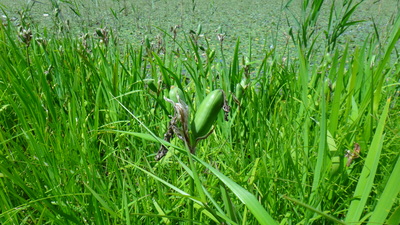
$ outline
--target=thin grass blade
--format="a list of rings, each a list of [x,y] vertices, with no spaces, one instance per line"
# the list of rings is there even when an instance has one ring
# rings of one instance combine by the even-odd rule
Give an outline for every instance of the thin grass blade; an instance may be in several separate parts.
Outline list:
[[[351,203],[347,213],[346,222],[358,222],[364,209],[372,188],[377,169],[381,151],[382,147],[384,134],[383,133],[390,103],[390,99],[388,99],[382,113],[374,136],[362,171],[354,194],[354,199]]]
[[[240,200],[241,202],[245,204],[255,217],[260,224],[270,225],[277,224],[276,222],[265,209],[257,200],[256,197],[239,185],[223,174],[207,163],[196,157],[194,157],[195,159],[208,169],[222,181]]]
[[[375,208],[373,213],[370,219],[368,224],[383,224],[397,198],[397,197],[400,192],[400,185],[398,185],[400,174],[400,158],[399,156],[396,164],[392,172],[383,192],[376,207]]]

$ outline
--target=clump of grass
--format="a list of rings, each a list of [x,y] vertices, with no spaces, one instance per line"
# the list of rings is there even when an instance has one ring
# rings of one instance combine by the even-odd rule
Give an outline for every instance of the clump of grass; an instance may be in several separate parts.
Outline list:
[[[397,18],[387,39],[371,37],[361,44],[353,47],[348,44],[339,48],[332,44],[330,49],[323,52],[323,57],[308,53],[305,47],[298,44],[295,57],[289,56],[285,59],[274,49],[264,49],[265,55],[260,59],[254,59],[251,47],[246,54],[241,52],[239,39],[236,43],[231,55],[225,56],[222,40],[219,49],[213,49],[200,29],[187,34],[185,43],[175,40],[173,31],[164,33],[173,43],[166,41],[159,45],[151,41],[139,48],[118,46],[114,36],[104,28],[88,32],[80,38],[67,35],[56,38],[40,34],[34,29],[29,44],[18,38],[18,30],[10,24],[0,27],[0,82],[0,144],[0,195],[2,200],[0,218],[2,224],[30,223],[123,224],[186,223],[246,224],[303,223],[360,223],[366,221],[373,223],[390,223],[399,217],[398,188],[395,184],[400,172],[398,148],[400,141],[398,122],[398,59],[396,43],[399,39],[400,19]],[[198,144],[196,155],[190,154],[185,145],[177,139],[171,139],[169,143],[161,139],[174,112],[170,104],[164,100],[173,85],[184,90],[186,101],[193,114],[209,91],[220,88],[225,91],[231,110],[229,122],[224,121],[222,113],[218,115],[213,134]],[[355,142],[360,146],[359,156],[347,165],[346,150],[353,148]],[[168,147],[170,153],[162,160],[156,163],[154,156],[161,145]]]

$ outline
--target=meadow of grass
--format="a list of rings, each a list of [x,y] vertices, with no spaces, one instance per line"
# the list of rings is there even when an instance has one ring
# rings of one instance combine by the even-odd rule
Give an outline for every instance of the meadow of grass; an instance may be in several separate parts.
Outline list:
[[[328,3],[321,1],[303,1],[301,10],[293,15],[297,25],[287,33],[295,51],[285,51],[289,45],[253,50],[251,43],[243,50],[241,44],[247,37],[237,39],[233,49],[226,51],[224,38],[221,34],[216,45],[212,45],[200,26],[185,34],[181,40],[175,39],[174,30],[160,29],[163,39],[144,39],[143,45],[121,44],[113,30],[100,27],[81,36],[58,30],[55,34],[36,26],[29,18],[20,18],[18,26],[8,19],[0,27],[0,224],[362,224],[398,224],[400,220],[400,206],[398,178],[400,174],[400,106],[399,101],[400,69],[398,47],[400,35],[400,16],[396,13],[389,21],[385,35],[374,29],[365,35],[365,40],[359,43],[347,42],[341,36],[348,28],[360,22],[350,17],[358,8],[357,2],[345,1],[339,13],[333,3],[325,23],[330,25],[324,30],[315,31],[320,9]],[[229,120],[225,122],[223,113],[219,113],[212,135],[198,143],[195,155],[190,154],[184,143],[176,137],[168,143],[162,140],[175,109],[164,99],[173,85],[183,90],[191,119],[207,93],[218,88],[225,91],[230,108]],[[154,158],[162,143],[168,147],[169,153],[158,162]],[[320,36],[325,36],[322,49],[315,44]],[[54,19],[54,26],[61,27],[60,20]],[[262,57],[254,56],[253,51],[263,52]]]

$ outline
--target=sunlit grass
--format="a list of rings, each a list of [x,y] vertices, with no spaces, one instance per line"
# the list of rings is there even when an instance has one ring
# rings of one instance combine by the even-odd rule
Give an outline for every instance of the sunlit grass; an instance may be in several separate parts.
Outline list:
[[[399,219],[399,189],[395,179],[399,176],[399,78],[398,42],[400,34],[400,20],[397,16],[388,36],[377,39],[372,32],[364,43],[328,48],[321,54],[309,54],[315,49],[299,41],[313,41],[302,36],[292,38],[296,46],[296,54],[284,55],[275,48],[262,49],[264,57],[254,58],[252,48],[242,50],[240,38],[230,53],[224,52],[224,42],[221,35],[219,46],[210,46],[200,27],[186,34],[184,41],[174,40],[173,31],[163,31],[166,39],[157,43],[149,40],[139,48],[119,45],[112,31],[103,28],[79,37],[67,34],[56,37],[44,34],[32,27],[31,37],[27,25],[22,30],[10,25],[0,27],[0,199],[0,224],[153,224],[157,223],[230,224],[308,224],[355,223],[366,222],[381,224]],[[163,100],[173,85],[183,89],[192,117],[206,94],[217,88],[225,90],[231,110],[228,122],[219,114],[212,135],[197,144],[196,155],[191,155],[183,142],[176,137],[169,143],[162,140],[174,112],[171,104]],[[153,160],[161,144],[168,146],[170,152],[160,161]],[[360,146],[360,154],[355,153],[355,142]],[[352,154],[346,157],[346,149]]]

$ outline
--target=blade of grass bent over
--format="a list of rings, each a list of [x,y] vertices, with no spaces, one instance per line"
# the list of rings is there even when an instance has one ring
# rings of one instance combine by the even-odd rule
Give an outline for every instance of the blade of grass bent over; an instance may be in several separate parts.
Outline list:
[[[388,99],[379,121],[377,128],[370,147],[368,153],[367,157],[356,188],[354,195],[355,199],[351,202],[346,218],[345,222],[357,222],[360,218],[371,191],[378,165],[384,137],[383,132],[386,118],[388,114],[388,110],[390,103],[390,99]]]
[[[257,200],[254,195],[253,195],[245,189],[220,172],[210,165],[197,157],[194,156],[192,157],[202,164],[221,180],[240,200],[241,202],[245,204],[247,208],[251,211],[260,224],[264,225],[268,225],[277,224],[276,222],[264,208]]]

